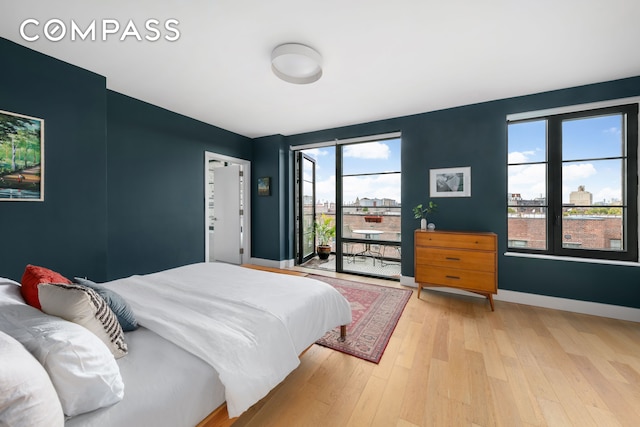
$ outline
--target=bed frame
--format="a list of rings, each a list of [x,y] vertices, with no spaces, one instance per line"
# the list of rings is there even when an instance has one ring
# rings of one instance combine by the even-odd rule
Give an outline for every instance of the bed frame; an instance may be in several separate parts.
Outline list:
[[[226,402],[220,406],[212,412],[195,427],[230,427],[238,418],[229,419]]]

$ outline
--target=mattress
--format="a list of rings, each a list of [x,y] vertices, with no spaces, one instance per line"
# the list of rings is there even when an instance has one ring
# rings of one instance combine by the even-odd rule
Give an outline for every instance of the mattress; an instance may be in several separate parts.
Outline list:
[[[207,363],[144,327],[140,327],[137,331],[124,333],[129,349],[128,355],[117,360],[125,387],[124,400],[108,408],[103,408],[68,419],[65,423],[66,427],[148,426],[161,427],[193,427],[224,402],[225,396],[224,389],[215,370]]]
[[[334,288],[326,283],[308,278],[262,271],[221,263],[197,263],[146,275],[137,275],[104,283],[104,286],[123,296],[131,306],[140,324],[209,363],[219,373],[219,377],[224,386],[228,412],[231,417],[236,417],[262,398],[298,366],[300,353],[332,328],[351,323],[351,309],[347,300]]]

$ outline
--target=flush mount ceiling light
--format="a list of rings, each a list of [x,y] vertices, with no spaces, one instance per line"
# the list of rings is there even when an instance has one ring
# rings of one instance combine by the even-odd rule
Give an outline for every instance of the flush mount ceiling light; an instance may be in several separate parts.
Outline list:
[[[322,75],[322,58],[318,52],[311,48],[302,44],[288,43],[277,46],[273,51],[271,55],[272,65],[272,69],[275,75],[287,82],[297,84],[308,84],[319,80]]]

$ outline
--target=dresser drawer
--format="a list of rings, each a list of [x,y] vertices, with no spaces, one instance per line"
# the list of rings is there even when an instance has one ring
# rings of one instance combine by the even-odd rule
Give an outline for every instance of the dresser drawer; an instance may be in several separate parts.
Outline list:
[[[450,249],[423,247],[417,247],[415,256],[417,265],[423,264],[442,267],[469,270],[474,270],[495,273],[495,252]]]
[[[447,268],[423,265],[416,266],[415,280],[420,283],[436,285],[447,286],[454,288],[468,289],[476,291],[496,293],[496,282],[494,273],[466,270],[459,270]]]
[[[430,232],[419,232],[415,233],[415,246],[456,248],[478,250],[496,250],[496,239],[494,234],[473,234],[446,232]]]

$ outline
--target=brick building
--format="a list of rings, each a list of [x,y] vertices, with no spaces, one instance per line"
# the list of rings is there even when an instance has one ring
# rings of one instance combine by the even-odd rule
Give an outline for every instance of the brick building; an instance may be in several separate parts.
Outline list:
[[[563,246],[577,248],[615,250],[622,247],[622,218],[618,216],[591,216],[574,215],[563,217]],[[542,216],[535,216],[512,216],[508,218],[509,247],[522,247],[538,249],[544,249],[546,238],[546,218]]]

